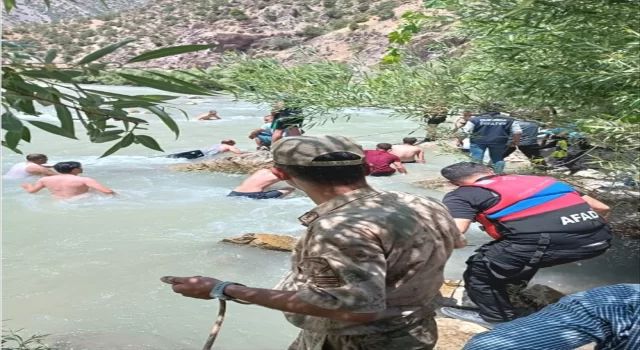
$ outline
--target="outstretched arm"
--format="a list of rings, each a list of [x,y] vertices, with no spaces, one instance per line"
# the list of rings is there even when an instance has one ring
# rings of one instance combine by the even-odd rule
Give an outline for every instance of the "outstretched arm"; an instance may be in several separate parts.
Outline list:
[[[21,185],[28,193],[33,194],[38,192],[44,188],[46,188],[45,187],[41,180],[38,180],[35,185],[32,185],[28,183],[24,183]]]
[[[229,151],[235,154],[244,154],[248,152],[241,151],[236,148],[232,146],[230,148],[229,146]]]
[[[418,162],[423,163],[425,163],[424,153],[425,152],[421,150],[418,154]]]
[[[397,161],[393,163],[398,171],[399,172],[403,174],[407,174],[407,171],[402,164],[402,162],[401,161]]]
[[[583,195],[582,198],[588,205],[597,213],[604,218],[606,218],[610,212],[610,207],[596,199],[587,195]]]
[[[115,195],[114,191],[104,186],[95,180],[93,179],[87,178],[85,181],[85,185],[90,188],[94,189],[102,193],[109,195]]]
[[[38,165],[31,165],[26,167],[25,171],[30,174],[33,175],[49,176],[56,175],[56,173],[52,170],[48,168]]]

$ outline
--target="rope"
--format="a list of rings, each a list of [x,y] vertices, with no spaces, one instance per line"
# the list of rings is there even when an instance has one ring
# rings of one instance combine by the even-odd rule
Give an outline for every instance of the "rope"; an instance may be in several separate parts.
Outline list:
[[[213,327],[203,347],[203,350],[211,350],[223,323],[226,311],[226,300],[219,300],[219,309],[217,317]]]

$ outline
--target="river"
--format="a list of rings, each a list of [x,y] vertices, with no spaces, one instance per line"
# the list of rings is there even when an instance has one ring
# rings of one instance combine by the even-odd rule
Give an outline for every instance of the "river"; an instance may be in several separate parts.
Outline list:
[[[74,160],[84,163],[86,175],[94,178],[118,192],[114,198],[96,196],[89,200],[69,202],[54,201],[44,192],[29,196],[19,186],[20,181],[4,180],[2,191],[2,287],[4,328],[25,329],[24,334],[51,333],[49,340],[68,342],[75,349],[196,349],[201,347],[215,319],[217,302],[188,299],[174,293],[158,279],[164,275],[207,275],[252,286],[269,288],[276,284],[289,268],[289,255],[218,243],[222,238],[252,232],[298,235],[303,231],[296,218],[315,205],[300,192],[284,200],[257,201],[226,197],[227,193],[242,181],[245,176],[207,173],[180,173],[167,171],[167,167],[177,161],[152,157],[161,153],[135,145],[104,159],[97,157],[110,146],[52,136],[32,127],[33,142],[21,146],[24,153],[46,153],[51,162]],[[153,121],[147,135],[155,136],[166,152],[185,151],[217,143],[224,138],[236,139],[240,149],[251,150],[255,147],[247,134],[262,124],[261,117],[268,112],[267,106],[259,106],[222,96],[204,99],[205,103],[193,104],[196,100],[181,98],[173,102],[193,117],[214,108],[223,119],[219,121],[186,120],[179,112],[174,115],[182,131],[178,140],[152,115],[138,114]],[[598,259],[543,270],[534,282],[548,284],[567,293],[597,286],[618,283],[639,283],[638,242],[616,239],[614,248]],[[224,350],[285,349],[297,332],[277,311],[231,303],[216,348]],[[309,135],[338,134],[352,137],[368,149],[379,142],[398,142],[418,126],[413,121],[388,117],[383,111],[350,111],[351,121],[341,120],[307,130]],[[441,167],[456,160],[455,156],[427,152],[427,164],[408,164],[409,175],[390,178],[372,178],[370,182],[379,188],[405,191],[441,198],[443,193],[414,187],[409,183],[438,172]],[[445,271],[447,279],[459,279],[473,246],[455,252]],[[105,90],[126,94],[153,93],[150,89],[127,87],[100,87]],[[23,158],[4,149],[2,172]],[[474,228],[469,235],[470,244],[478,246],[489,239],[483,233]],[[421,130],[415,136],[424,136]]]

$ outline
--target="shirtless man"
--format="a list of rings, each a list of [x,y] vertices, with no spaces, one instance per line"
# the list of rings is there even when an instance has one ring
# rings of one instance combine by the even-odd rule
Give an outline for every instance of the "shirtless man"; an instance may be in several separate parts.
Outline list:
[[[164,157],[170,158],[174,158],[195,159],[203,157],[210,157],[220,153],[231,152],[235,154],[244,154],[249,152],[244,152],[239,150],[235,147],[236,143],[234,140],[222,140],[220,144],[213,145],[213,146],[195,150],[173,154],[168,155]]]
[[[208,113],[200,115],[201,116],[196,117],[196,120],[220,120],[221,118],[217,115],[217,111],[213,110],[212,110],[208,112]]]
[[[423,149],[415,145],[417,139],[413,137],[407,137],[403,139],[403,145],[393,145],[391,150],[389,153],[395,155],[400,159],[402,163],[416,163],[416,161],[420,163],[424,163],[425,162]]]
[[[13,179],[26,178],[32,176],[49,176],[56,175],[56,173],[42,164],[47,164],[48,158],[45,154],[30,154],[26,156],[26,162],[19,163],[14,165],[4,176],[4,178],[9,179]]]
[[[54,169],[60,174],[39,179],[34,186],[28,183],[21,184],[28,193],[32,194],[36,193],[45,188],[49,190],[55,199],[68,199],[88,192],[90,188],[94,189],[102,193],[113,196],[115,192],[99,183],[95,180],[90,178],[85,178],[77,176],[83,172],[82,165],[78,162],[71,161],[67,162],[61,162],[54,165]]]
[[[270,169],[263,169],[255,172],[248,177],[243,183],[227,195],[230,197],[245,197],[255,199],[265,199],[280,198],[292,193],[295,189],[292,187],[287,187],[275,190],[265,191],[268,187],[284,180],[280,179],[274,175]]]

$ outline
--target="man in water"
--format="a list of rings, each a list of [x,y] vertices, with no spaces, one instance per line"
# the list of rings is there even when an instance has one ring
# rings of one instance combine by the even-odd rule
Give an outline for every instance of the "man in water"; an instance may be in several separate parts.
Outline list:
[[[301,108],[297,106],[290,106],[290,101],[283,100],[277,102],[272,110],[273,122],[271,128],[273,130],[272,139],[273,144],[284,136],[286,131],[290,136],[297,136],[301,135],[301,128],[305,118],[301,115],[303,112]]]
[[[489,150],[489,155],[496,173],[503,173],[505,168],[504,153],[508,146],[518,147],[522,131],[518,122],[512,117],[501,114],[498,110],[501,106],[498,104],[493,104],[490,110],[481,115],[472,117],[464,126],[458,136],[458,144],[461,144],[466,137],[470,137],[470,155],[473,160],[483,165],[485,151]]]
[[[442,168],[441,175],[459,188],[445,195],[443,201],[451,213],[461,233],[465,233],[475,219],[494,240],[482,246],[466,262],[467,268],[463,276],[468,297],[479,307],[479,312],[450,308],[441,308],[444,315],[476,323],[489,328],[495,324],[512,320],[517,317],[516,311],[509,298],[510,286],[526,286],[539,269],[593,258],[603,254],[610,246],[611,230],[604,217],[610,212],[609,207],[595,199],[580,193],[569,186],[549,177],[512,175],[500,176],[487,166],[471,162],[462,162]],[[464,247],[467,241],[463,239],[455,247]]]
[[[245,152],[238,150],[235,146],[236,142],[233,140],[222,140],[221,143],[210,147],[191,151],[184,152],[172,154],[165,157],[170,158],[195,159],[205,157],[211,157],[215,155],[220,153],[231,152],[235,154],[244,154],[249,152]]]
[[[294,248],[291,270],[275,289],[255,288],[207,277],[162,277],[162,281],[172,285],[173,291],[188,297],[207,299],[240,300],[264,307],[283,311],[288,321],[303,330],[288,349],[293,350],[326,349],[408,350],[413,349],[432,350],[437,342],[437,330],[432,303],[444,281],[444,267],[453,250],[453,245],[460,235],[451,217],[438,200],[400,192],[379,190],[368,186],[366,179],[368,167],[362,148],[351,140],[340,136],[305,137],[286,137],[273,145],[274,175],[305,192],[317,206],[298,219],[307,229]]]
[[[254,140],[257,146],[257,150],[262,150],[266,148],[266,151],[271,146],[273,130],[271,128],[273,121],[273,115],[268,115],[263,118],[264,122],[263,126],[260,128],[255,130],[250,133],[249,138]]]
[[[32,176],[49,176],[56,175],[56,173],[42,164],[47,164],[48,158],[45,154],[30,154],[26,156],[26,162],[19,163],[14,165],[4,176],[4,178],[9,179],[15,179],[26,178]]]
[[[365,156],[371,172],[369,175],[378,177],[385,176],[391,176],[397,171],[403,174],[407,173],[406,169],[403,167],[401,159],[397,156],[388,152],[392,149],[392,145],[388,143],[381,143],[376,146],[376,150],[370,150],[364,151]],[[390,166],[392,163],[396,169],[395,169]]]
[[[269,187],[277,183],[283,181],[273,174],[272,170],[266,169],[261,169],[250,175],[243,183],[227,195],[230,197],[245,197],[255,199],[267,199],[280,198],[292,193],[295,189],[291,187],[287,187],[280,189],[268,191],[264,191]]]
[[[82,165],[78,162],[70,161],[68,162],[61,162],[54,165],[54,169],[60,174],[46,177],[39,179],[34,186],[26,182],[22,186],[28,193],[32,194],[36,193],[45,188],[49,190],[55,199],[66,199],[87,193],[90,189],[94,189],[102,193],[113,196],[115,192],[99,183],[94,179],[77,176],[83,172]]]
[[[416,161],[420,163],[424,163],[425,162],[423,149],[415,145],[417,141],[417,139],[413,137],[407,137],[403,139],[403,145],[393,145],[391,150],[389,153],[398,157],[399,157],[402,163],[416,163]]]
[[[217,115],[217,111],[213,110],[212,110],[207,113],[196,117],[196,120],[220,120],[221,118]]]

